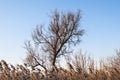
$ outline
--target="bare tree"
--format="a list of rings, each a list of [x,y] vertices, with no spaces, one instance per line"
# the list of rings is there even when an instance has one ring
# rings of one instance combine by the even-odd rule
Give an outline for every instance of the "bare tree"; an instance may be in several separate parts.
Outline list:
[[[59,57],[65,55],[65,54],[70,52],[71,50],[69,49],[71,45],[71,44],[75,45],[81,41],[81,36],[83,36],[84,30],[82,29],[81,28],[79,24],[81,17],[80,11],[79,11],[75,13],[71,12],[66,13],[62,13],[60,14],[56,9],[51,17],[51,20],[48,27],[47,26],[48,30],[44,29],[43,28],[42,24],[41,26],[37,26],[37,27],[34,32],[32,36],[33,40],[35,44],[35,45],[43,47],[42,48],[43,52],[45,52],[47,56],[48,55],[51,65],[55,68],[56,68],[56,62]],[[32,54],[34,52],[33,50]],[[36,57],[35,59],[37,59]]]
[[[47,72],[47,68],[45,64],[46,63],[46,59],[44,55],[41,57],[39,56],[37,48],[32,46],[30,42],[31,41],[29,41],[25,43],[25,49],[26,49],[28,54],[27,55],[26,59],[27,65],[31,66],[32,70],[34,70],[36,66],[38,66],[42,67],[45,71],[46,72]]]
[[[108,58],[110,62],[108,63],[110,63],[112,68],[120,69],[120,49],[116,50],[116,55],[112,56],[113,57]]]

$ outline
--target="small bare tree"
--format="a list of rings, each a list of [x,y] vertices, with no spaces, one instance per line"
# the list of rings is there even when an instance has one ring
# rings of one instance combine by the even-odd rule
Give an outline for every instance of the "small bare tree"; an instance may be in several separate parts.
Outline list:
[[[69,48],[70,48],[71,44],[75,45],[81,41],[81,36],[83,36],[84,30],[80,28],[79,22],[81,18],[80,11],[76,12],[77,13],[69,12],[67,14],[63,13],[61,15],[56,9],[51,17],[51,20],[47,30],[44,30],[42,24],[39,28],[38,25],[34,32],[32,36],[34,42],[37,46],[41,46],[43,51],[46,53],[47,56],[47,53],[51,64],[55,69],[56,67],[56,62],[59,57],[62,56],[71,51]],[[35,60],[37,56],[35,56],[33,57],[36,62],[38,60]],[[29,48],[26,49],[29,50]],[[31,52],[34,53],[34,52],[35,51]],[[29,47],[28,45],[27,47]],[[31,55],[33,55],[32,53]],[[37,63],[39,63],[38,61]]]
[[[112,68],[120,69],[120,49],[119,49],[117,50],[116,51],[116,55],[109,58],[109,62],[110,60],[109,64],[110,63]]]

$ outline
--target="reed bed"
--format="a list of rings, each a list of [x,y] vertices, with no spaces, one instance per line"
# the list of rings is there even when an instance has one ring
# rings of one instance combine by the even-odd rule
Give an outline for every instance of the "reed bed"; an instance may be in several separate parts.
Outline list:
[[[96,67],[95,65],[96,65],[94,61],[94,60],[89,58],[89,61],[86,56],[80,55],[80,57],[78,57],[76,56],[74,60],[72,57],[72,61],[68,61],[67,63],[67,67],[69,68],[66,69],[61,67],[56,70],[58,71],[51,71],[50,69],[45,72],[40,69],[41,68],[36,68],[33,70],[32,70],[28,67],[25,65],[20,65],[14,66],[10,64],[9,65],[6,61],[2,60],[0,62],[0,80],[120,80],[120,68],[118,68],[120,63],[117,63],[118,66],[114,66],[115,62],[114,61],[112,61],[116,59],[111,60],[111,63],[109,59],[109,62],[102,61],[98,63],[100,63],[99,68]]]

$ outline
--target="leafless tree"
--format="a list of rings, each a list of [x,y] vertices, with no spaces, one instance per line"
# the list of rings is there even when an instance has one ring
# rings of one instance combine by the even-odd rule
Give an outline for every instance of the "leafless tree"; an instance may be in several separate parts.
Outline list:
[[[38,53],[38,49],[37,51],[36,47],[33,47],[30,42],[31,41],[29,41],[25,43],[25,49],[26,49],[28,54],[27,55],[26,60],[27,64],[25,63],[27,65],[31,66],[31,67],[33,71],[37,65],[38,66],[42,67],[45,71],[46,72],[47,72],[47,68],[45,64],[46,63],[46,59],[44,55],[40,57]]]
[[[35,45],[40,46],[43,51],[44,52],[45,52],[44,54],[48,55],[51,65],[55,68],[57,68],[56,63],[57,59],[62,56],[66,54],[67,53],[71,52],[71,50],[69,49],[71,45],[75,45],[81,41],[81,36],[83,36],[84,32],[84,31],[80,26],[81,15],[79,9],[76,13],[70,12],[66,13],[62,13],[60,14],[56,9],[53,14],[50,18],[51,18],[51,20],[48,27],[43,29],[43,25],[37,26],[34,32],[33,33],[32,37],[35,44]],[[35,62],[37,62],[37,64],[42,65],[42,64],[38,62],[36,57],[38,56],[33,55],[34,51],[33,50],[32,54],[28,54],[35,56],[31,58],[34,58]],[[29,49],[30,48],[26,49],[29,50]],[[42,61],[44,60],[39,60]],[[27,47],[29,47],[28,45]]]
[[[113,68],[115,68],[120,69],[120,49],[116,50],[116,55],[113,56],[109,58],[110,63]]]

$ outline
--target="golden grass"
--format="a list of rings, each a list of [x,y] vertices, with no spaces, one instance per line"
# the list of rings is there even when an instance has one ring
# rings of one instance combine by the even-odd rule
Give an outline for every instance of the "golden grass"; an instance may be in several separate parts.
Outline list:
[[[68,60],[67,65],[68,65],[68,69],[60,68],[59,67],[57,71],[55,71],[47,70],[47,72],[43,72],[40,68],[36,68],[35,70],[31,70],[25,65],[20,65],[14,66],[10,64],[7,64],[7,62],[3,60],[0,61],[0,80],[120,80],[120,69],[119,65],[120,63],[116,63],[118,64],[114,66],[114,65],[116,61],[114,62],[115,59],[112,59],[108,61],[110,62],[102,61],[99,62],[100,64],[99,68],[96,67],[93,59],[89,57],[88,58],[87,60],[87,56],[85,56],[81,54],[80,55],[75,57],[74,55],[74,58],[76,59],[70,58],[73,60],[71,61]],[[117,59],[120,59],[118,57],[117,57]],[[116,60],[118,61],[120,60],[118,60]]]

